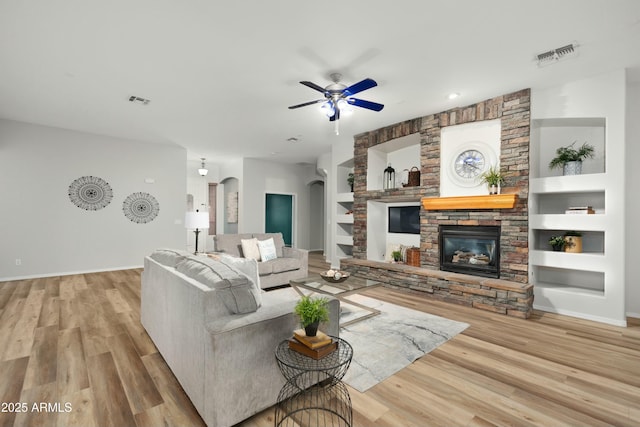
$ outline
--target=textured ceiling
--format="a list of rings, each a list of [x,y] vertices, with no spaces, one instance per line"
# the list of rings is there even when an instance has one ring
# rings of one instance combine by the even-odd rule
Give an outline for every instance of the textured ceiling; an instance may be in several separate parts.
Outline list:
[[[417,0],[374,2],[364,0],[307,2],[289,0],[220,2],[216,1],[24,1],[0,1],[0,117],[10,119],[138,140],[184,145],[192,158],[206,157],[210,161],[221,161],[234,155],[292,162],[314,162],[319,153],[327,152],[333,143],[350,144],[355,134],[528,87],[542,88],[626,67],[637,80],[640,67],[640,1],[636,0],[484,0],[433,1]],[[370,76],[380,85],[361,93],[357,97],[386,104],[381,113],[360,109],[339,121],[340,136],[315,105],[290,111],[287,106],[317,99],[320,94],[298,83],[305,79],[326,87],[331,72],[340,72],[346,85]],[[541,68],[534,61],[536,54],[574,42],[578,44],[578,56]],[[152,100],[147,106],[132,104],[127,100],[131,94]],[[446,98],[451,91],[463,95],[452,102]]]

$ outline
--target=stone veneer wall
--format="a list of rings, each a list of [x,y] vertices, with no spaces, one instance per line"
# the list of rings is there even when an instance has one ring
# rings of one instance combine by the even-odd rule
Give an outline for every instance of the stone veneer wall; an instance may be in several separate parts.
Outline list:
[[[423,197],[438,197],[440,190],[440,132],[443,127],[486,120],[501,119],[501,142],[500,165],[505,174],[506,183],[502,188],[502,193],[516,193],[518,197],[515,209],[429,211],[421,210],[421,267],[439,270],[438,226],[442,224],[477,225],[501,225],[501,279],[524,283],[528,283],[528,196],[529,174],[530,100],[530,89],[520,91],[500,96],[472,105],[414,119],[362,134],[356,135],[354,145],[354,196],[353,257],[357,259],[367,259],[367,201],[374,200],[385,202],[406,201],[418,201]],[[421,186],[384,190],[367,191],[366,180],[369,148],[396,138],[416,133],[420,133],[421,155]]]

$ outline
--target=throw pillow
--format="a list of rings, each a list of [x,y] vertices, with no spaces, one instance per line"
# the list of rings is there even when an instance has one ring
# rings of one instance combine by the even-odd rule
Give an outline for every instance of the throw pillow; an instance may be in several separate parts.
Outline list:
[[[263,241],[258,241],[257,243],[262,261],[265,262],[277,258],[276,250],[275,245],[273,238],[268,239]]]
[[[244,258],[253,259],[260,262],[261,258],[257,238],[252,238],[250,239],[242,239],[241,242],[242,249]]]

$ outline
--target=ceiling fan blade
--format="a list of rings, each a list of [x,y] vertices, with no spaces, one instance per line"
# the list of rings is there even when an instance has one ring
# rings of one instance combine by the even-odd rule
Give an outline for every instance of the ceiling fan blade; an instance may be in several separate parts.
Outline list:
[[[290,109],[294,109],[302,107],[319,103],[324,102],[327,100],[325,99],[318,99],[320,100],[311,101],[300,104],[295,105],[287,107]]]
[[[348,98],[346,99],[349,104],[368,109],[376,111],[380,111],[385,107],[383,106],[385,105],[374,102],[360,99],[356,98]]]
[[[306,81],[301,81],[300,83],[308,87],[318,91],[324,94],[324,93],[328,92],[324,88],[312,82]]]
[[[349,96],[354,95],[360,92],[377,86],[377,83],[373,79],[367,78],[363,80],[348,87],[343,90],[343,94],[345,94],[345,96]]]

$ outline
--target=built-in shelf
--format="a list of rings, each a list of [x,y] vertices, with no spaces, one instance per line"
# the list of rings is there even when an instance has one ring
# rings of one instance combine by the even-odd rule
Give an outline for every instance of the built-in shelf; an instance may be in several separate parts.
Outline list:
[[[473,209],[510,209],[514,208],[517,200],[517,194],[500,194],[496,195],[466,196],[446,197],[422,198],[422,204],[425,210],[450,210]]]

